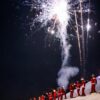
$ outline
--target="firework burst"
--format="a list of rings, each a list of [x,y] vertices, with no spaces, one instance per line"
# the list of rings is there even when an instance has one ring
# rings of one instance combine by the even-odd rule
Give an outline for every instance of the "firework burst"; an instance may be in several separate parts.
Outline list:
[[[36,25],[35,24],[35,23],[40,22],[42,27],[46,26],[47,28],[46,27],[47,32],[56,37],[60,39],[61,49],[62,47],[62,54],[61,52],[62,58],[62,65],[61,69],[58,73],[58,77],[57,81],[59,86],[64,86],[66,88],[69,78],[76,75],[78,73],[78,69],[76,67],[70,68],[68,62],[68,60],[70,53],[69,53],[71,46],[68,41],[67,27],[68,27],[71,17],[72,14],[75,18],[75,23],[77,27],[76,30],[77,37],[79,50],[80,56],[80,61],[82,61],[82,58],[85,59],[85,52],[84,32],[83,25],[84,27],[83,14],[84,12],[88,12],[87,6],[84,6],[83,8],[82,4],[83,2],[87,2],[87,0],[79,0],[81,1],[75,0],[31,0],[30,6],[31,4],[31,10],[34,9],[38,12],[33,20],[32,26]],[[80,23],[82,35],[82,38],[80,39],[80,35],[79,26],[77,18],[77,13],[80,13]],[[87,32],[90,28],[90,22],[88,19],[87,28]],[[67,74],[69,70],[72,73]],[[80,40],[81,42],[82,39],[82,44],[81,44]],[[81,50],[82,47],[82,49],[84,50]],[[82,52],[82,51],[83,51],[83,55]]]

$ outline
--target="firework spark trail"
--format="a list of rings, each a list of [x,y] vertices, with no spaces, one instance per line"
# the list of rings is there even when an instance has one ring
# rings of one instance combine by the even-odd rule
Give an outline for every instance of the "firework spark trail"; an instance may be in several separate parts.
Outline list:
[[[80,64],[82,67],[82,54],[81,47],[80,38],[78,25],[77,17],[76,10],[75,12],[75,18],[76,26],[77,30],[76,31],[78,42],[79,53],[80,59]]]
[[[81,0],[80,1],[80,7],[81,19],[81,26],[82,38],[82,48],[83,52],[82,50],[83,56],[82,54],[83,59],[82,57],[83,64],[82,62],[83,67],[82,65],[83,69],[82,67],[83,75],[85,78],[85,65],[86,61],[85,63],[86,58],[84,57],[86,57],[85,52],[85,39],[84,32],[84,28],[83,24],[84,26],[83,19],[83,9],[82,5],[83,1]]]
[[[89,32],[91,28],[90,21],[90,0],[89,1],[88,14],[87,25],[86,24],[87,31],[86,44],[86,53],[88,59],[88,44]]]

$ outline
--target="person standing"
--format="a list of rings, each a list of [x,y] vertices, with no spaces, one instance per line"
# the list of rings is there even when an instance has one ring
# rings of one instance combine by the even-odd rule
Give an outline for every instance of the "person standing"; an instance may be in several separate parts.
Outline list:
[[[64,88],[64,87],[61,88],[62,94],[64,97],[64,99],[67,99],[66,92]]]
[[[41,100],[41,97],[39,95],[38,100]]]
[[[48,100],[48,92],[46,92],[45,95],[45,100]]]
[[[74,86],[72,82],[69,87],[70,93],[70,98],[73,98]]]
[[[41,100],[45,100],[45,96],[43,94],[41,97]]]
[[[51,92],[49,92],[48,97],[49,100],[53,100],[53,96]]]
[[[58,100],[61,100],[61,91],[59,87],[57,93],[58,93],[57,96],[58,96]]]
[[[94,74],[92,74],[91,83],[91,93],[92,93],[96,92],[95,87],[95,86],[97,82],[96,78]]]
[[[80,96],[80,84],[78,80],[76,83],[76,87],[78,96]]]
[[[33,97],[33,100],[36,100],[36,97]]]
[[[56,90],[53,90],[53,96],[54,100],[56,100],[57,94]]]
[[[85,82],[84,78],[81,78],[81,82],[82,92],[82,96],[85,96],[85,86],[86,82]]]

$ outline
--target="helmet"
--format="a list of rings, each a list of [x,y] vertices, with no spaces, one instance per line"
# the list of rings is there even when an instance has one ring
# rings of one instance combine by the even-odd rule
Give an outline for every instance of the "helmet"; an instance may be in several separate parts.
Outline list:
[[[83,76],[81,79],[82,80],[84,80]]]
[[[92,74],[92,78],[93,77],[96,75]]]
[[[56,92],[55,88],[53,91],[54,92]]]

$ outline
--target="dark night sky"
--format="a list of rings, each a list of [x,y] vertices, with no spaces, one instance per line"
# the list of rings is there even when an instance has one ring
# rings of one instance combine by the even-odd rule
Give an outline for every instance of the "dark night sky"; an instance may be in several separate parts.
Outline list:
[[[42,91],[48,90],[52,88],[56,88],[57,87],[56,80],[57,76],[57,72],[59,71],[61,63],[61,54],[60,56],[61,49],[59,45],[59,41],[55,41],[50,36],[46,38],[45,38],[46,34],[47,33],[43,33],[43,30],[40,31],[33,35],[29,35],[33,33],[29,31],[28,20],[26,18],[27,15],[29,15],[29,7],[27,7],[22,4],[23,0],[2,0],[1,3],[1,37],[0,35],[1,39],[0,38],[1,43],[0,52],[1,61],[0,65],[1,69],[0,75],[1,73],[0,84],[0,94],[2,94],[1,100],[26,100],[31,96],[37,96],[44,92]],[[100,29],[100,11],[100,0],[94,0],[93,3],[95,12],[95,16],[94,20],[99,23],[98,24],[96,28],[95,26],[95,30],[94,33],[92,32],[94,39],[90,39],[89,44],[89,51],[87,68],[86,68],[88,73],[86,74],[90,75],[91,73],[95,73],[98,75],[100,72],[100,33],[96,32]],[[72,56],[72,60],[75,65],[79,65],[76,63],[74,63],[78,60],[76,58],[77,54],[74,52],[75,48],[74,47],[74,42],[73,45]],[[49,48],[48,44],[50,43],[52,44]],[[46,40],[47,43],[45,45],[45,40]],[[31,36],[28,39],[27,36]],[[47,41],[49,37],[50,41]]]

